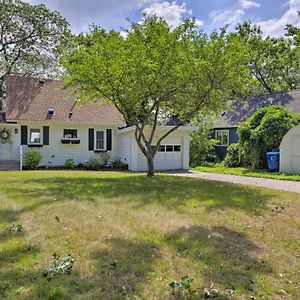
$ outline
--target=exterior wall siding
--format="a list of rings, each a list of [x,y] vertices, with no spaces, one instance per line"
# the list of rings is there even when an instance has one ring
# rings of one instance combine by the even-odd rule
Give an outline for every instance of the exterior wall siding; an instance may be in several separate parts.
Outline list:
[[[238,136],[237,131],[237,127],[232,127],[234,128],[214,128],[213,131],[213,138],[215,138],[216,134],[216,130],[229,130],[229,145],[233,143],[237,143],[239,139]],[[216,153],[218,158],[223,159],[224,159],[227,153],[227,146],[216,146]]]
[[[6,124],[0,125],[0,131],[4,129],[8,129],[10,133],[10,142],[5,145],[0,144],[0,159],[9,159],[20,160],[21,130],[21,126],[27,126],[27,143],[30,143],[30,129],[41,129],[41,145],[32,147],[31,145],[22,145],[24,154],[31,149],[38,151],[42,154],[41,166],[47,166],[51,167],[64,166],[67,159],[73,159],[75,164],[87,162],[91,157],[101,159],[101,154],[89,150],[89,129],[93,128],[95,134],[97,130],[102,130],[106,133],[106,129],[112,129],[112,150],[108,152],[111,161],[118,159],[128,164],[129,170],[136,171],[143,171],[147,170],[147,161],[136,143],[133,131],[117,133],[117,127],[109,126],[102,126],[90,124],[78,124],[43,122],[23,121],[16,124]],[[175,169],[173,168],[184,169],[189,169],[189,145],[190,137],[189,132],[182,130],[176,130],[161,143],[164,145],[181,145],[180,152],[157,152],[154,162],[156,170]],[[81,140],[79,144],[63,144],[62,141],[64,129],[77,129],[77,138]],[[162,135],[165,129],[158,129],[154,142]],[[44,126],[49,127],[49,133],[44,135],[43,129]],[[47,142],[49,139],[49,145],[42,145],[46,136]]]
[[[94,128],[96,133],[97,130],[102,130],[106,133],[106,129],[109,128],[113,129],[112,140],[112,151],[107,151],[111,160],[116,159],[117,137],[114,133],[117,129],[112,126],[103,126],[88,124],[80,124],[80,125],[65,123],[60,124],[56,123],[34,122],[23,122],[19,124],[28,126],[28,135],[31,128],[38,128],[42,129],[45,125],[49,126],[49,145],[44,145],[41,147],[31,147],[27,145],[22,146],[25,154],[30,149],[34,149],[40,152],[43,157],[41,164],[43,166],[64,166],[66,159],[74,159],[75,164],[84,163],[93,157],[101,159],[101,154],[88,150],[88,128]],[[63,129],[77,129],[77,136],[80,140],[80,144],[62,144],[61,140],[63,137]],[[19,146],[21,138],[19,135]]]

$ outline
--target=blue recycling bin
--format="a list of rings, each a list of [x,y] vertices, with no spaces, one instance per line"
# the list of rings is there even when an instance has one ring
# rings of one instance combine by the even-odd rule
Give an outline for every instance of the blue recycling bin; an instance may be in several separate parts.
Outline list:
[[[278,172],[279,170],[279,152],[267,152],[266,155],[267,155],[268,167],[269,171],[272,172]]]

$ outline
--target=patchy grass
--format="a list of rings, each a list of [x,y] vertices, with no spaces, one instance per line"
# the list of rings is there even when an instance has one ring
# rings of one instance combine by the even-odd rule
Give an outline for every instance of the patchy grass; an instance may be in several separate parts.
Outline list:
[[[174,280],[179,281],[185,274],[194,279],[192,284],[197,293],[191,297],[202,300],[204,289],[212,286],[220,291],[220,299],[248,299],[252,296],[258,299],[300,299],[300,263],[300,194],[275,191],[265,189],[162,175],[148,178],[142,174],[111,172],[57,171],[0,172],[0,299],[177,299],[168,284]],[[41,272],[51,264],[51,256],[55,252],[63,257],[70,253],[75,260],[71,275],[58,275],[48,281]],[[14,224],[22,224],[22,232],[9,231],[5,229]],[[272,210],[277,205],[281,210]]]
[[[287,174],[278,172],[270,172],[266,170],[257,170],[249,168],[239,167],[235,168],[231,168],[227,167],[222,164],[213,164],[215,165],[207,166],[198,166],[192,169],[192,170],[196,171],[213,173],[224,174],[225,174],[254,177],[266,178],[283,180],[300,181],[300,175]]]

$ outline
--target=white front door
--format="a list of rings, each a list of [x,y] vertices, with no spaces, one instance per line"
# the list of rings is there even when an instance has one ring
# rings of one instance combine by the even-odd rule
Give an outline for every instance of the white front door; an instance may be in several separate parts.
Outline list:
[[[12,157],[13,149],[13,144],[11,136],[12,132],[12,130],[8,130],[4,128],[0,128],[0,160],[8,160],[14,158]],[[3,138],[1,133],[4,131],[5,129],[5,132],[8,132],[8,138]]]

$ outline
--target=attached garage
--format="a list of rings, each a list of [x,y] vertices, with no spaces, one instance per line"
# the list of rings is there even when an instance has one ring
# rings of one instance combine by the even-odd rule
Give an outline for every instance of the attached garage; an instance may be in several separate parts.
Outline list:
[[[300,125],[298,125],[290,129],[283,139],[280,146],[280,172],[295,174],[300,174]]]
[[[183,126],[177,130],[172,133],[166,138],[162,142],[158,151],[155,156],[154,163],[155,170],[164,170],[189,169],[189,150],[190,132],[196,128],[188,126]],[[128,152],[127,157],[120,157],[120,159],[128,164],[129,170],[136,171],[147,171],[147,162],[145,157],[139,148],[136,142],[134,137],[133,130],[127,129],[120,130],[119,135],[120,133],[119,141],[122,141],[123,146],[127,144]],[[159,138],[163,133],[163,131],[169,130],[171,128],[164,128],[162,127],[157,130],[157,136],[154,141],[155,144],[158,137]]]

